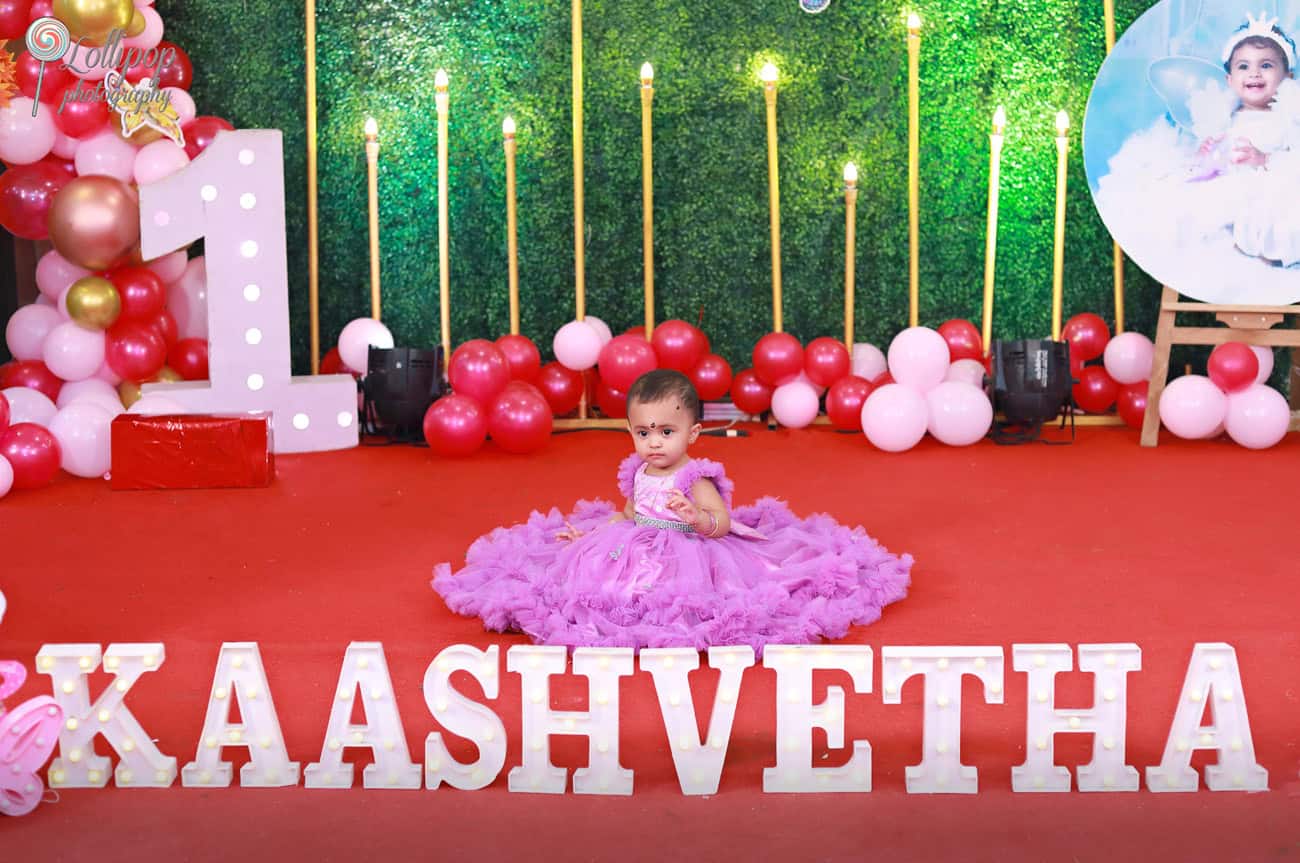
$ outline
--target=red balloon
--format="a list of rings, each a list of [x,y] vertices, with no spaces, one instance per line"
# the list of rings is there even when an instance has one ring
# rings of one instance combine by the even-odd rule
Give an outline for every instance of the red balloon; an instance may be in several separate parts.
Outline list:
[[[27,387],[39,391],[52,401],[56,401],[63,384],[62,380],[55,375],[38,359],[28,361],[16,361],[0,366],[0,390],[12,387]]]
[[[510,368],[505,356],[493,343],[484,339],[475,339],[464,343],[454,350],[449,367],[449,381],[454,391],[475,399],[482,404],[491,404],[510,381]]]
[[[627,397],[626,392],[609,387],[606,381],[602,380],[598,383],[595,395],[595,402],[602,414],[609,418],[620,419],[627,417]]]
[[[1208,376],[1224,393],[1232,393],[1245,389],[1254,384],[1259,372],[1259,358],[1249,346],[1238,342],[1230,342],[1216,346],[1211,353],[1207,364]]]
[[[119,320],[136,321],[151,321],[166,308],[166,293],[162,282],[152,270],[142,266],[128,266],[119,268],[108,273],[107,277],[117,289],[121,300],[121,311]]]
[[[730,388],[733,375],[731,367],[724,358],[711,353],[704,356],[688,376],[695,387],[701,401],[714,401],[723,398]]]
[[[153,380],[166,362],[167,354],[167,345],[161,334],[149,324],[133,321],[120,321],[107,331],[105,355],[109,368],[121,378],[139,383]]]
[[[40,83],[40,100],[44,103],[60,104],[63,89],[77,81],[72,73],[63,67],[59,61],[45,64],[44,76]],[[29,51],[24,51],[19,54],[17,61],[16,79],[21,93],[28,98],[36,98],[37,83],[42,64]],[[0,0],[0,10],[4,5],[4,0]]]
[[[1103,366],[1086,366],[1082,370],[1079,381],[1072,389],[1074,400],[1079,407],[1090,413],[1105,413],[1114,404],[1118,395],[1119,386],[1107,372]]]
[[[980,332],[971,322],[961,319],[954,319],[945,322],[938,327],[938,331],[948,344],[951,362],[966,358],[983,361],[983,351],[982,338]]]
[[[0,432],[3,432],[9,424],[10,418],[10,406],[7,398],[0,391]]]
[[[78,174],[74,162],[66,159],[63,159],[51,153],[41,159],[38,163],[52,165],[63,171],[71,178],[75,178]]]
[[[754,415],[762,414],[770,408],[773,388],[764,382],[753,369],[744,369],[736,374],[732,381],[731,391],[732,401],[738,409],[747,414]]]
[[[615,337],[602,348],[598,361],[598,367],[601,378],[607,386],[625,393],[640,376],[656,368],[656,357],[654,349],[643,337],[625,334]]]
[[[1143,424],[1147,401],[1149,383],[1144,381],[1120,386],[1117,398],[1118,413],[1125,423],[1131,428],[1140,430]]]
[[[175,320],[170,311],[163,309],[149,323],[163,338],[169,350],[179,340],[179,331]]]
[[[803,368],[804,362],[804,350],[796,338],[786,333],[771,333],[762,337],[754,347],[752,355],[754,371],[764,383],[773,387],[781,385],[796,377]]]
[[[188,91],[192,83],[193,77],[193,66],[188,54],[173,42],[163,40],[158,43],[157,49],[160,57],[170,49],[174,52],[169,61],[162,67],[158,80],[158,89],[169,87],[178,87]],[[152,74],[152,66],[147,74]]]
[[[496,398],[488,411],[487,424],[489,435],[504,451],[520,454],[529,453],[545,445],[551,435],[553,422],[551,410],[545,398],[533,388],[526,388],[523,384],[505,388]]]
[[[464,395],[453,393],[436,400],[429,408],[423,420],[423,431],[426,442],[437,455],[445,457],[464,457],[476,452],[485,442],[488,430],[487,414],[476,400]]]
[[[851,375],[839,380],[832,384],[826,395],[826,408],[828,417],[833,427],[837,429],[862,432],[861,412],[862,407],[873,388],[871,383],[862,377]]]
[[[688,374],[698,365],[705,354],[707,346],[702,332],[687,322],[675,319],[666,321],[655,327],[651,340],[659,367],[674,370]]]
[[[1062,331],[1062,338],[1070,344],[1070,352],[1072,360],[1076,357],[1083,363],[1102,356],[1110,337],[1110,332],[1107,324],[1101,317],[1092,313],[1080,313],[1069,319]]]
[[[531,382],[536,380],[541,367],[541,359],[539,350],[531,340],[524,336],[511,334],[498,338],[495,343],[507,361],[511,379]]]
[[[48,213],[55,195],[71,180],[65,170],[47,162],[42,161],[27,165],[9,167],[0,174],[0,225],[16,236],[24,239],[41,240],[48,238]]]
[[[877,389],[886,385],[896,383],[888,371],[885,371],[878,375],[870,381],[871,386],[873,390]]]
[[[576,409],[581,401],[583,389],[583,375],[579,372],[568,369],[557,362],[551,362],[541,368],[535,383],[549,404],[554,415],[558,416],[566,414]]]
[[[53,17],[52,4],[53,0],[35,0],[31,3],[30,18],[33,22],[41,18],[48,17]],[[18,5],[22,5],[22,0],[18,0]]]
[[[29,25],[31,9],[31,0],[0,0],[0,42],[23,38]]]
[[[629,327],[623,334],[638,336],[644,339],[645,337],[645,329],[644,325],[636,325],[638,326]]]
[[[849,353],[841,341],[828,337],[820,337],[811,341],[805,350],[804,359],[804,370],[816,386],[828,387],[851,373],[851,362]]]
[[[321,360],[319,366],[319,373],[323,375],[334,374],[350,374],[355,378],[360,378],[360,373],[350,369],[345,366],[338,351],[337,346],[331,348]]]
[[[233,125],[224,119],[209,115],[199,115],[181,127],[185,141],[185,149],[188,156],[193,159],[210,145],[212,141],[220,131],[234,131]]]
[[[209,378],[208,357],[208,342],[203,338],[189,338],[177,341],[171,346],[167,356],[167,365],[176,371],[185,380],[205,380]]]
[[[0,454],[10,462],[14,473],[13,487],[17,489],[31,489],[43,487],[52,481],[60,466],[61,454],[58,442],[48,430],[33,423],[19,423],[8,427],[0,436]]]
[[[54,112],[54,121],[57,128],[65,135],[75,138],[87,137],[106,128],[109,120],[109,107],[107,102],[100,98],[84,98],[95,91],[91,88],[88,95],[86,88],[78,88],[77,84],[72,84],[59,92],[53,104],[59,106]]]

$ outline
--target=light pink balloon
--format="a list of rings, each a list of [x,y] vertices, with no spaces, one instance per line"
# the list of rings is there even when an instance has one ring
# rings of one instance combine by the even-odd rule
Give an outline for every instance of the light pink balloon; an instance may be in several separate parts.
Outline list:
[[[827,387],[817,384],[807,375],[806,370],[801,369],[798,374],[783,380],[780,385],[782,386],[794,383],[801,383],[810,387],[819,398],[827,392]]]
[[[180,338],[208,338],[207,282],[205,260],[202,255],[189,260],[183,273],[168,290],[168,308],[176,322]]]
[[[83,140],[77,150],[74,161],[79,176],[96,175],[110,176],[125,183],[134,182],[134,167],[139,150],[131,144],[123,140],[111,130],[106,130]]]
[[[159,181],[184,168],[191,161],[183,148],[179,147],[169,139],[162,139],[145,145],[137,152],[134,164],[133,176],[137,184],[145,185]]]
[[[888,352],[888,369],[895,382],[914,387],[923,393],[944,380],[950,363],[950,353],[946,340],[936,330],[918,326],[903,330],[891,342]]]
[[[146,266],[157,275],[164,285],[169,285],[177,281],[184,274],[188,261],[187,251],[180,250],[146,262]]]
[[[0,110],[0,158],[11,165],[22,165],[37,162],[51,152],[58,132],[53,120],[53,112],[48,109],[36,111],[36,116],[32,117],[34,100],[26,97],[12,98],[7,107]]]
[[[110,430],[113,416],[101,406],[91,402],[76,402],[59,411],[50,421],[48,428],[60,445],[61,466],[66,472],[79,477],[88,478],[103,477],[111,468],[111,441]]]
[[[75,382],[92,377],[105,360],[105,348],[106,338],[103,331],[86,329],[71,321],[64,321],[54,328],[47,337],[43,347],[43,361],[51,372],[66,381]]]
[[[179,87],[164,87],[163,92],[167,93],[171,105],[176,111],[182,125],[194,119],[197,113],[195,101],[187,91]]]
[[[978,360],[967,358],[952,361],[945,377],[945,381],[954,381],[964,383],[982,389],[986,372],[984,365]]]
[[[596,329],[600,336],[602,349],[606,343],[612,340],[613,336],[611,329],[602,319],[591,315],[584,315],[584,321]]]
[[[925,396],[928,410],[928,430],[938,441],[953,446],[966,446],[977,442],[985,437],[992,423],[993,411],[990,400],[982,390],[960,381],[944,381],[928,391]]]
[[[55,300],[75,281],[91,274],[91,271],[69,262],[56,251],[52,250],[42,255],[37,264],[36,271],[37,286],[43,295]]]
[[[815,420],[819,412],[819,403],[818,396],[811,385],[800,380],[777,387],[773,393],[771,408],[773,415],[782,426],[796,429],[808,426]]]
[[[1259,370],[1255,382],[1261,384],[1268,380],[1272,373],[1274,368],[1274,352],[1272,348],[1252,345],[1251,349],[1257,356],[1259,363]]]
[[[1244,447],[1252,449],[1266,449],[1279,443],[1287,432],[1292,417],[1286,400],[1280,393],[1266,385],[1257,383],[1243,390],[1227,396],[1226,431],[1233,441]]]
[[[55,406],[60,409],[79,401],[91,401],[105,407],[115,415],[123,410],[117,391],[113,385],[96,377],[90,377],[83,380],[66,383],[60,390]],[[108,407],[111,403],[115,408]]]
[[[123,45],[129,48],[133,47],[148,50],[156,47],[162,39],[164,32],[164,25],[161,17],[151,6],[142,6],[137,3],[137,7],[141,12],[145,20],[145,27],[143,31],[135,36],[123,39]]]
[[[70,137],[60,132],[56,132],[56,137],[51,149],[51,151],[54,155],[66,160],[73,160],[81,142],[79,139]]]
[[[572,321],[562,326],[554,336],[552,348],[557,360],[567,368],[577,371],[583,371],[596,365],[602,346],[600,330],[589,323],[590,317],[582,321]]]
[[[887,370],[887,364],[885,355],[879,348],[869,343],[855,343],[853,347],[851,363],[852,374],[869,381],[873,380]]]
[[[69,288],[65,289],[60,295],[54,306],[63,321],[72,320],[67,305],[67,300],[71,289],[71,285]]]
[[[5,329],[5,340],[11,354],[18,360],[39,360],[42,356],[44,343],[50,333],[64,320],[55,308],[33,303],[20,308],[10,317]]]
[[[1118,383],[1122,385],[1134,384],[1151,379],[1154,354],[1154,346],[1150,339],[1143,334],[1129,331],[1117,335],[1110,339],[1105,348],[1104,355],[1104,366],[1107,373]]]
[[[94,377],[95,379],[102,380],[115,387],[122,382],[122,378],[118,375],[106,363],[99,368]]]
[[[879,449],[889,452],[901,452],[912,448],[924,437],[928,423],[928,408],[925,397],[914,388],[896,383],[879,387],[869,395],[862,409],[863,430],[869,441]]]
[[[12,466],[4,456],[0,454],[0,498],[4,498],[12,487],[14,478]]]
[[[10,408],[10,425],[26,422],[34,423],[44,427],[57,412],[57,409],[52,401],[41,392],[27,387],[11,387],[1,391],[8,401]]]
[[[37,299],[35,300],[35,304],[51,308],[56,308],[57,300],[51,298],[42,293],[38,295]]]
[[[1173,435],[1187,439],[1198,439],[1206,437],[1225,419],[1227,408],[1227,399],[1223,392],[1207,377],[1199,375],[1185,375],[1170,382],[1159,399],[1159,417]]]
[[[339,356],[347,367],[363,374],[367,371],[370,346],[388,350],[394,347],[394,339],[390,330],[379,321],[369,318],[358,318],[348,323],[341,332],[338,341]]]

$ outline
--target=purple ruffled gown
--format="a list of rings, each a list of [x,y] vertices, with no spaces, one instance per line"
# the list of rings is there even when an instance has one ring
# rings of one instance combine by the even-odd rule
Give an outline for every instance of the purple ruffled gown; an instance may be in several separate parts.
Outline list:
[[[760,652],[764,644],[799,644],[844,636],[850,626],[869,624],[879,619],[883,606],[906,596],[912,556],[890,554],[861,528],[847,528],[823,513],[800,519],[782,502],[771,497],[731,510],[732,531],[716,540],[698,535],[665,506],[674,487],[689,496],[697,479],[710,478],[730,509],[733,486],[719,463],[697,458],[667,477],[649,475],[635,453],[619,466],[619,488],[634,504],[636,519],[608,523],[617,508],[605,501],[579,501],[571,514],[532,512],[526,523],[493,530],[470,545],[465,568],[453,573],[447,563],[436,566],[432,586],[457,614],[480,617],[489,631],[522,631],[536,643],[578,646],[669,647],[749,644]],[[555,539],[567,520],[584,533],[577,541]]]

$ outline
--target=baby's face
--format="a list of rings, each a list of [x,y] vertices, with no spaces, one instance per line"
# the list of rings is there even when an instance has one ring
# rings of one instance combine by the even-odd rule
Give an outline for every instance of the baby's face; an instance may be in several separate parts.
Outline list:
[[[676,398],[668,398],[655,402],[629,402],[628,407],[628,421],[636,452],[650,465],[659,470],[669,470],[679,464],[686,455],[688,446],[696,440],[701,428]]]
[[[1244,108],[1252,110],[1268,110],[1281,82],[1286,77],[1284,62],[1278,49],[1271,47],[1265,48],[1244,44],[1235,49],[1229,63],[1228,84],[1240,99]]]

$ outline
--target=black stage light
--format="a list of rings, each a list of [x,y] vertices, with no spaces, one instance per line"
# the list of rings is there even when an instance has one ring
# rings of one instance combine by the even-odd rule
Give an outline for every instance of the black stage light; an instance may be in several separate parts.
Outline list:
[[[390,348],[384,349],[371,346],[369,353],[367,374],[362,382],[365,398],[366,432],[373,434],[386,434],[391,442],[423,442],[423,419],[429,407],[443,393],[443,366],[441,349]]]
[[[1002,419],[994,424],[993,439],[1000,443],[1021,443],[1037,439],[1044,424],[1058,417],[1070,416],[1073,431],[1072,377],[1070,371],[1069,342],[1046,340],[995,341],[992,354],[991,396],[995,412],[1002,414]]]

